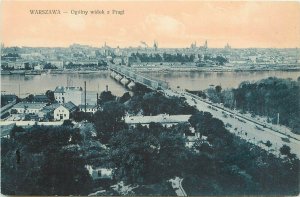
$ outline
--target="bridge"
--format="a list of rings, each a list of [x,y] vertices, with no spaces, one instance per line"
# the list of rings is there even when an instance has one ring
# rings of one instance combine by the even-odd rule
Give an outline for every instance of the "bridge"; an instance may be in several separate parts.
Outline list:
[[[150,79],[152,78],[143,75],[143,74],[135,72],[130,69],[130,67],[120,66],[111,65],[110,64],[109,69],[111,72],[110,76],[122,84],[130,89],[132,89],[137,83],[145,86],[150,89],[155,90],[163,90],[168,89],[168,83],[166,82],[155,79]]]

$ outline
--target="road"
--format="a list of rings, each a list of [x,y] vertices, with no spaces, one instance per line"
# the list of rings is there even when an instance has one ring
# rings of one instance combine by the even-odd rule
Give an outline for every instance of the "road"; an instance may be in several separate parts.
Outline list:
[[[182,186],[182,184],[183,178],[175,177],[174,179],[170,179],[169,181],[172,185],[173,189],[174,189],[176,194],[178,195],[176,196],[187,196],[186,192],[185,191]]]
[[[167,96],[171,96],[184,97],[189,105],[194,106],[200,111],[206,111],[211,113],[215,117],[223,121],[229,131],[242,138],[278,156],[280,156],[280,152],[279,149],[285,144],[291,148],[291,152],[296,154],[299,159],[300,157],[300,136],[292,133],[285,128],[286,127],[273,126],[270,124],[264,123],[253,118],[245,116],[234,111],[217,105],[204,100],[201,98],[186,92],[182,91],[181,92],[172,90],[163,90],[164,94]],[[271,147],[266,146],[265,144],[268,140],[272,143]]]

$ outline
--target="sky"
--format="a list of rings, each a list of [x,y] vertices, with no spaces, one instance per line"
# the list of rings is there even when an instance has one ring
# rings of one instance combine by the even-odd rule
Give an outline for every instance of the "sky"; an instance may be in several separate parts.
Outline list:
[[[66,47],[73,43],[86,44],[98,47],[103,46],[105,42],[110,46],[114,47],[118,46],[124,47],[141,45],[141,41],[145,42],[152,47],[155,39],[160,47],[188,47],[192,42],[196,42],[198,46],[203,45],[206,39],[209,47],[223,47],[228,43],[234,48],[246,48],[251,47],[266,48],[270,47],[283,48],[289,48],[300,47],[300,2],[265,2],[211,1],[170,1],[166,2],[156,1],[152,2],[148,1],[90,1],[86,2],[80,1],[66,1],[62,2],[54,1],[5,1],[1,1],[1,28],[0,33],[2,43],[6,46],[21,46]],[[115,10],[124,11],[123,15],[108,14],[102,15],[76,15],[71,13],[82,10],[87,11],[99,10],[110,11]],[[56,9],[61,11],[61,15],[36,15],[30,14],[30,10],[49,10]]]

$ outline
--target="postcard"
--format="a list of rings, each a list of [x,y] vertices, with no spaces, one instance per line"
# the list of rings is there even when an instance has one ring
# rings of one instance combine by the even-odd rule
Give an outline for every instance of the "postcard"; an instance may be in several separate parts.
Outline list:
[[[59,1],[54,0],[36,1],[3,0],[1,4],[0,36],[1,40],[1,195],[8,196],[190,196],[213,196],[270,195],[299,196],[300,116],[300,3],[296,1],[146,1],[141,0],[127,1],[81,1],[77,0]]]

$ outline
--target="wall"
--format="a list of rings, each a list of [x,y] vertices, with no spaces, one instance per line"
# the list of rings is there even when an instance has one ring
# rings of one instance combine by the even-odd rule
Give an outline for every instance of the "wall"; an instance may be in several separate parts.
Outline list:
[[[54,126],[58,126],[63,124],[63,121],[51,122],[44,122],[28,121],[0,121],[0,125],[3,126],[5,125],[16,124],[16,126],[30,126],[37,125]]]

